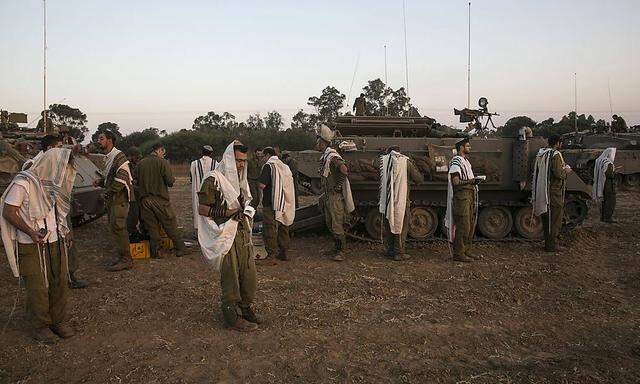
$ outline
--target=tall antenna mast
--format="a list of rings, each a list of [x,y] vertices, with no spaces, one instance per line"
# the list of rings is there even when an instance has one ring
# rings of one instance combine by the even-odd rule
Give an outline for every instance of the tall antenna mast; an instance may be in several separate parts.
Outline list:
[[[577,109],[577,73],[574,73],[574,122],[574,129],[576,134],[578,132],[577,121],[578,116]]]
[[[384,61],[385,79],[385,85],[388,85],[388,79],[387,62],[387,47],[385,43],[384,48]]]
[[[406,0],[403,0],[403,13],[404,35],[404,39],[405,61],[405,72],[406,88],[406,92],[408,98],[409,96],[409,83],[408,62],[407,37],[406,26]]]
[[[47,15],[46,13],[47,9],[46,4],[46,0],[43,0],[43,57],[43,129],[46,133],[47,129],[47,119],[48,115],[47,106]]]
[[[610,115],[613,115],[612,100],[611,92],[610,79],[608,79],[608,91],[609,99]]]
[[[468,4],[468,52],[467,83],[467,108],[470,108],[470,68],[471,46],[471,1],[469,1]]]

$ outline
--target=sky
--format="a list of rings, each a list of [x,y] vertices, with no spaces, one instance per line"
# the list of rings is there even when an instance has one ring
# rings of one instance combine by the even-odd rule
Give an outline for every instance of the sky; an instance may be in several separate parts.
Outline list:
[[[230,112],[242,121],[250,114],[277,110],[288,120],[299,109],[314,111],[305,104],[309,96],[319,95],[324,87],[333,85],[350,98],[349,106],[368,80],[385,77],[385,44],[388,84],[395,89],[407,85],[412,102],[421,112],[446,124],[455,124],[452,108],[467,106],[467,1],[406,0],[407,62],[405,56],[402,0],[383,1],[337,0],[312,1],[120,0],[47,0],[48,81],[47,103],[64,103],[79,108],[88,115],[88,126],[92,132],[101,121],[117,122],[125,133],[152,127],[173,131],[190,127],[196,117],[209,111]],[[610,110],[623,116],[631,124],[640,124],[640,1],[636,0],[501,0],[472,1],[471,98],[473,107],[480,96],[488,97],[490,109],[502,114],[493,120],[499,124],[516,115],[527,115],[538,121],[574,110],[574,80],[579,112],[610,120]],[[0,108],[14,112],[27,112],[34,126],[43,105],[43,0],[0,0],[0,40],[4,54],[0,64]]]

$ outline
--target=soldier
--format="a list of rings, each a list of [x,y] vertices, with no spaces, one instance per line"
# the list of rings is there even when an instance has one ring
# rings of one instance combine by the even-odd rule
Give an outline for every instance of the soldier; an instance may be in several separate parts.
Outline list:
[[[298,165],[296,159],[292,156],[290,152],[285,150],[286,151],[282,151],[282,155],[281,158],[282,162],[288,166],[292,174],[294,185],[295,198],[295,202],[296,210],[299,206],[299,189],[298,191],[299,174]]]
[[[232,329],[241,332],[257,331],[259,321],[251,307],[255,297],[256,287],[256,270],[250,238],[251,234],[251,220],[255,211],[250,205],[251,197],[247,177],[247,147],[235,140],[227,147],[217,168],[206,175],[198,195],[199,209],[198,238],[204,258],[220,270],[221,294],[221,308],[225,324]]]
[[[129,269],[134,265],[130,254],[128,236],[126,229],[126,223],[128,215],[130,201],[134,200],[131,171],[126,155],[115,147],[116,137],[111,131],[105,130],[98,135],[98,142],[101,148],[106,155],[106,164],[104,177],[98,180],[94,184],[105,188],[104,198],[107,209],[110,229],[114,237],[118,257],[108,262],[106,267],[110,271],[119,271]]]
[[[467,137],[455,144],[457,155],[453,157],[449,165],[448,182],[447,207],[445,221],[449,242],[453,244],[453,260],[460,262],[470,262],[474,259],[479,260],[481,257],[471,252],[471,246],[477,220],[478,208],[478,185],[481,181],[481,177],[475,177],[468,156],[471,152],[471,145]]]
[[[346,220],[348,214],[355,210],[350,185],[348,178],[348,170],[344,161],[335,149],[331,148],[331,141],[334,137],[335,133],[330,128],[323,124],[318,130],[316,147],[322,154],[320,159],[321,165],[320,169],[322,192],[319,202],[324,214],[326,225],[334,237],[335,251],[333,258],[334,261],[343,261],[346,244],[346,239],[344,231],[344,227]]]
[[[194,219],[194,230],[197,230],[198,204],[197,193],[199,192],[202,180],[206,174],[215,169],[217,163],[213,158],[213,148],[208,145],[202,146],[201,158],[191,162],[190,169],[190,178],[192,186],[192,203]]]
[[[364,93],[361,93],[359,97],[356,98],[354,104],[352,108],[352,111],[354,111],[356,116],[365,116],[366,114],[366,101]]]
[[[612,118],[611,127],[611,131],[614,133],[623,133],[627,132],[628,128],[625,120],[621,117],[617,115],[613,115]]]
[[[38,341],[50,344],[58,341],[56,335],[62,338],[67,338],[75,335],[73,329],[67,325],[67,284],[68,260],[66,251],[70,238],[67,217],[70,210],[69,201],[76,173],[71,150],[63,148],[53,148],[43,153],[28,169],[17,174],[5,191],[0,202],[2,206],[2,215],[0,221],[0,229],[9,264],[15,277],[22,277],[26,288],[28,317],[34,329],[34,338]]]
[[[50,111],[42,111],[41,114],[42,118],[38,121],[36,129],[40,132],[44,132],[48,134],[52,134],[57,133],[58,129],[58,127],[53,122],[51,118],[50,117]],[[45,124],[45,112],[47,112],[46,115],[46,127]]]
[[[602,202],[601,213],[601,222],[613,223],[617,222],[612,217],[615,209],[616,201],[616,168],[614,165],[616,148],[606,148],[603,152],[596,160],[594,167],[594,179],[592,193],[593,200]]]
[[[151,258],[161,258],[160,251],[160,232],[161,226],[173,242],[175,249],[175,257],[182,257],[185,252],[185,247],[178,230],[176,216],[170,202],[168,187],[172,187],[175,181],[168,161],[164,159],[166,151],[162,144],[158,143],[152,146],[151,153],[140,161],[135,170],[135,176],[140,197],[141,218],[150,237]]]
[[[133,180],[134,199],[130,203],[127,221],[127,231],[129,235],[130,242],[134,243],[142,240],[143,236],[142,232],[145,232],[140,221],[140,217],[139,194],[137,190],[136,181]],[[138,147],[132,146],[127,151],[127,158],[129,162],[129,166],[132,171],[132,175],[136,173],[134,171],[141,158],[141,154]]]
[[[424,178],[411,159],[399,152],[399,147],[391,147],[381,159],[379,211],[384,217],[384,242],[386,246],[386,255],[396,261],[408,259],[405,249],[405,244],[410,224],[410,206],[409,181],[418,184],[423,182]]]
[[[532,193],[533,213],[537,216],[541,216],[543,225],[545,244],[545,251],[550,252],[558,252],[565,249],[559,246],[557,242],[561,227],[564,211],[564,196],[566,188],[566,179],[571,170],[570,166],[565,164],[562,154],[559,151],[562,145],[560,136],[553,134],[548,137],[548,147],[540,149],[537,155],[535,164],[533,180]]]
[[[258,147],[248,156],[247,165],[247,172],[248,182],[253,199],[250,204],[255,208],[257,208],[261,200],[260,191],[257,187],[257,179],[260,173],[263,163],[263,147]]]
[[[262,168],[258,181],[258,188],[262,191],[263,221],[263,235],[267,256],[263,259],[258,261],[258,264],[269,265],[275,265],[275,258],[284,261],[288,260],[287,251],[289,247],[289,226],[293,223],[295,216],[295,196],[293,176],[288,166],[277,157],[274,148],[268,147],[262,150],[268,160]]]

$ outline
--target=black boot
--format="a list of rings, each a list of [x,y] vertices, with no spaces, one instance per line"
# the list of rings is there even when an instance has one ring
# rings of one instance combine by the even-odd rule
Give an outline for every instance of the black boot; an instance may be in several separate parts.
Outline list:
[[[343,261],[345,260],[343,254],[345,239],[342,237],[335,237],[335,253],[333,257],[334,262],[335,261]]]
[[[79,279],[76,277],[74,272],[70,272],[69,287],[72,289],[82,289],[88,287],[88,282],[85,280]]]

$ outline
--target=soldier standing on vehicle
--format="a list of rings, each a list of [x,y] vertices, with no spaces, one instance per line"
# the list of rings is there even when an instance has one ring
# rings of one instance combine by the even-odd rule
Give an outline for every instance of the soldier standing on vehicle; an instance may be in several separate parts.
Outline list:
[[[562,155],[559,151],[562,145],[560,136],[553,134],[548,137],[548,147],[540,149],[537,155],[535,164],[532,191],[533,214],[541,217],[543,225],[546,252],[559,252],[565,249],[557,244],[559,234],[561,229],[564,212],[564,201],[566,186],[566,181],[568,174],[572,171],[570,166],[565,163]]]
[[[128,215],[130,201],[135,200],[133,189],[131,172],[126,155],[115,147],[116,137],[110,130],[101,131],[98,137],[98,142],[101,148],[106,155],[106,164],[104,177],[98,180],[93,184],[105,188],[104,198],[107,207],[109,224],[111,231],[114,236],[118,257],[107,264],[108,271],[117,271],[129,269],[134,265],[130,254],[128,234],[126,230],[126,222]]]
[[[611,127],[611,131],[614,133],[623,133],[627,132],[628,128],[625,120],[621,117],[617,115],[613,115],[612,118]]]
[[[594,174],[592,194],[592,198],[596,201],[602,201],[601,214],[601,222],[613,223],[617,222],[612,217],[615,209],[616,201],[616,168],[614,164],[616,152],[616,148],[606,148],[603,152],[596,160],[594,167]]]
[[[352,108],[352,111],[354,111],[356,116],[365,116],[366,114],[366,99],[364,93],[361,93],[359,97],[356,98],[354,104]]]
[[[322,193],[319,202],[324,214],[326,225],[334,237],[335,251],[333,258],[334,261],[343,261],[345,257],[343,253],[346,247],[346,240],[344,228],[348,214],[355,210],[355,206],[352,197],[350,185],[348,178],[348,170],[345,162],[335,149],[331,148],[331,142],[335,134],[330,128],[323,124],[318,130],[317,137],[316,147],[322,154],[320,159],[321,165],[320,171],[321,177]]]
[[[478,185],[481,181],[481,177],[475,177],[468,156],[471,152],[471,145],[468,137],[455,144],[457,155],[453,157],[449,166],[448,181],[447,207],[445,221],[449,242],[453,242],[453,261],[468,262],[481,257],[471,252],[471,247],[478,216]]]
[[[398,147],[390,147],[385,155],[381,156],[379,211],[384,217],[384,243],[386,247],[386,255],[396,261],[404,260],[409,258],[405,251],[405,244],[410,225],[410,198],[409,181],[418,184],[423,182],[424,178],[411,159],[400,153]]]
[[[162,144],[158,143],[152,146],[151,153],[140,161],[134,171],[140,198],[141,217],[146,229],[149,233],[151,258],[160,258],[160,231],[162,227],[168,236],[173,241],[176,257],[182,257],[185,252],[185,246],[178,229],[176,216],[170,202],[168,188],[173,186],[175,178],[172,174],[169,162],[165,158],[166,150]]]

